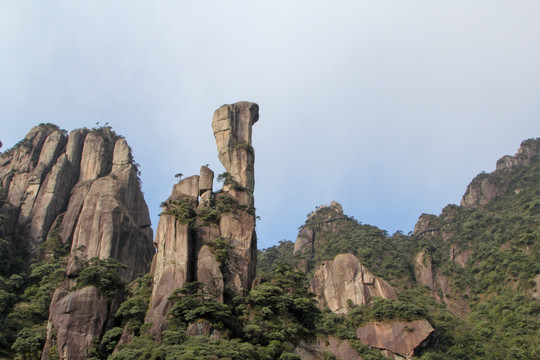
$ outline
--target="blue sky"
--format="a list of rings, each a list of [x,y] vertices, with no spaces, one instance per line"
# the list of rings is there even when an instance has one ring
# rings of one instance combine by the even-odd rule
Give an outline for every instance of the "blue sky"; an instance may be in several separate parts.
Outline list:
[[[390,231],[411,231],[420,213],[438,213],[447,203],[459,203],[469,181],[480,171],[493,171],[497,158],[515,153],[522,139],[540,136],[540,7],[539,1],[406,1],[86,1],[8,1],[0,1],[0,139],[8,149],[38,123],[51,121],[68,130],[108,122],[127,139],[142,170],[143,187],[155,227],[160,203],[169,195],[177,173],[194,174],[207,162],[216,173],[222,173],[211,128],[212,112],[223,104],[246,100],[260,104],[260,118],[253,131],[256,160],[256,207],[261,219],[257,226],[260,249],[284,239],[293,240],[306,215],[318,205],[339,201],[348,215]]]

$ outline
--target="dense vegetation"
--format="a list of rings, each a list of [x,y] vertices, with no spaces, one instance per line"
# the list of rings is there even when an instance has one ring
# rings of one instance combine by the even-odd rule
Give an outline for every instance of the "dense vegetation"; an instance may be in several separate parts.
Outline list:
[[[247,294],[226,296],[224,303],[217,302],[201,282],[189,283],[171,295],[172,306],[168,313],[168,327],[158,340],[149,334],[150,324],[144,324],[152,289],[152,277],[147,274],[126,285],[117,274],[123,265],[112,259],[82,261],[74,290],[87,286],[97,287],[108,301],[117,305],[115,316],[108,322],[105,334],[95,340],[87,355],[89,359],[300,359],[293,351],[304,341],[326,340],[330,336],[345,340],[366,360],[385,359],[377,349],[370,349],[358,340],[354,329],[372,321],[427,319],[437,331],[437,341],[418,355],[422,359],[540,359],[540,302],[538,298],[540,259],[540,159],[536,154],[527,166],[518,165],[489,174],[481,174],[472,182],[476,184],[488,181],[500,189],[500,194],[484,206],[466,207],[449,204],[439,216],[423,215],[434,227],[418,237],[397,232],[392,235],[374,226],[363,224],[331,207],[323,207],[310,214],[299,235],[314,240],[314,246],[293,255],[294,242],[285,240],[258,253],[257,271],[260,283]],[[54,290],[64,282],[67,250],[58,237],[60,229],[55,228],[41,245],[34,260],[27,259],[22,239],[8,238],[0,232],[0,358],[21,359],[39,359],[45,340],[49,306]],[[326,309],[318,310],[308,284],[309,277],[318,264],[342,253],[352,253],[372,272],[392,284],[398,291],[398,300],[373,299],[369,305],[353,306],[348,315],[337,315]],[[195,210],[187,199],[165,202],[163,212],[190,226],[206,226],[216,223],[222,215],[239,210],[248,211],[254,215],[254,208],[239,205],[233,198],[218,193],[213,207]],[[415,263],[418,253],[425,254],[423,261],[433,266],[434,288],[418,285]],[[226,264],[230,243],[221,237],[208,244],[220,263]],[[452,313],[447,305],[459,302],[466,303],[465,315]],[[540,149],[540,140],[529,140],[526,144]],[[0,208],[6,200],[0,187]],[[438,281],[448,284],[448,289],[443,289]],[[461,263],[456,259],[465,253]]]
[[[131,343],[118,346],[118,351],[108,358],[117,360],[124,359],[280,359],[300,359],[292,352],[300,340],[314,336],[320,313],[315,304],[312,293],[307,290],[307,279],[304,273],[288,265],[284,264],[277,266],[274,277],[256,287],[245,297],[237,296],[227,303],[217,303],[200,282],[189,283],[169,297],[174,304],[168,313],[169,324],[168,329],[164,331],[162,341],[158,342],[147,332],[148,327],[139,321],[132,329],[137,334]],[[99,358],[107,358],[114,348],[110,339],[120,339],[121,328],[115,328],[114,332],[109,331],[100,346],[102,352]],[[121,305],[116,317],[122,317],[128,307],[134,301],[132,296]],[[208,330],[207,336],[194,334],[194,329],[199,325]]]

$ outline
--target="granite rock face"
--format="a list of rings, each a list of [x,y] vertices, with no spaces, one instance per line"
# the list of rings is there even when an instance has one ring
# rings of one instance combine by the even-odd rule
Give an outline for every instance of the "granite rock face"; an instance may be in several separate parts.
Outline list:
[[[35,255],[37,247],[46,239],[54,225],[59,228],[61,242],[71,245],[71,252],[88,259],[93,257],[106,258],[113,257],[128,265],[128,270],[123,271],[122,276],[129,281],[137,274],[148,270],[153,252],[152,247],[152,233],[147,206],[139,186],[136,167],[133,163],[130,149],[124,138],[118,136],[108,127],[92,131],[85,129],[74,130],[68,136],[54,125],[41,125],[33,128],[19,145],[0,155],[0,184],[6,193],[6,203],[2,212],[8,213],[8,224],[5,223],[6,237],[23,243],[30,256]]]
[[[376,322],[360,327],[356,330],[358,338],[366,345],[378,348],[387,351],[386,355],[393,358],[394,353],[406,358],[414,356],[418,351],[426,346],[433,340],[436,334],[432,326],[425,320],[416,320],[411,322],[395,321],[382,323]]]
[[[383,280],[375,276],[365,268],[355,256],[351,254],[339,254],[331,261],[326,261],[317,267],[310,283],[310,290],[316,294],[320,308],[328,307],[332,311],[336,313],[348,313],[348,307],[347,303],[350,302],[354,305],[368,304],[371,298],[377,296],[387,299],[397,300],[397,294],[393,287]]]
[[[167,325],[166,314],[172,305],[168,298],[174,290],[180,288],[187,282],[199,281],[205,284],[205,291],[218,301],[222,301],[225,285],[236,293],[249,290],[255,276],[256,262],[256,243],[254,203],[253,193],[254,187],[254,155],[251,138],[252,126],[258,119],[258,107],[255,103],[242,102],[223,106],[214,113],[212,125],[218,149],[218,156],[227,172],[223,189],[213,193],[213,183],[214,173],[206,166],[201,167],[200,174],[182,180],[174,186],[172,193],[164,204],[155,240],[157,251],[153,261],[151,271],[154,276],[154,284],[150,308],[145,321],[154,323],[151,332],[159,338]]]
[[[434,269],[431,257],[427,251],[423,250],[416,255],[415,262],[415,272],[416,280],[419,285],[423,285],[429,288],[434,299],[439,302],[445,303],[448,309],[449,310],[458,316],[464,318],[469,314],[470,310],[467,302],[462,293],[455,290],[451,287],[447,276]]]
[[[513,156],[506,155],[497,161],[496,170],[491,173],[482,173],[475,177],[469,185],[461,201],[461,206],[481,208],[495,198],[501,195],[507,190],[509,185],[498,176],[506,171],[510,171],[517,167],[530,165],[531,161],[540,151],[537,142],[533,140],[526,140],[522,142],[517,153]]]
[[[55,292],[51,302],[48,326],[49,332],[45,348],[57,345],[60,359],[82,359],[93,337],[101,335],[113,304],[104,298],[97,288],[87,287],[71,292],[83,262],[91,258],[114,258],[128,266],[119,272],[124,281],[131,281],[137,274],[148,272],[153,254],[152,233],[148,211],[139,183],[137,168],[133,162],[131,151],[125,139],[115,134],[109,127],[74,130],[68,135],[53,124],[42,124],[31,129],[22,142],[0,155],[0,185],[4,190],[6,201],[0,212],[5,218],[1,236],[17,247],[26,250],[29,258],[35,258],[38,247],[53,233],[72,250],[66,260],[68,280]],[[48,351],[43,351],[43,359],[48,358]]]
[[[257,104],[249,102],[240,102],[230,105],[224,105],[215,111],[212,123],[212,127],[216,141],[219,159],[227,171],[240,186],[254,192],[254,155],[251,138],[252,132],[252,127],[258,120],[259,116],[258,112],[259,108]]]
[[[42,355],[42,359],[48,359],[49,348],[53,344],[57,344],[59,359],[67,359],[82,360],[86,359],[86,351],[92,344],[93,337],[100,337],[103,333],[107,321],[109,317],[110,308],[108,303],[96,287],[88,286],[74,292],[69,292],[65,289],[61,288],[56,290],[53,296],[50,308],[50,320],[48,324],[48,332],[47,341]]]

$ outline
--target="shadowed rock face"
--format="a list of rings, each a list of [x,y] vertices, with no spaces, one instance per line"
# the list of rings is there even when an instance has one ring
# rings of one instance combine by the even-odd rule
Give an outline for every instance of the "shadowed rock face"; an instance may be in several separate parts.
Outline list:
[[[351,254],[341,254],[335,257],[333,261],[326,261],[317,267],[310,283],[310,290],[318,296],[319,307],[323,308],[327,306],[332,311],[336,313],[346,313],[348,309],[347,303],[349,300],[355,305],[368,304],[371,298],[377,296],[387,299],[397,300],[397,295],[393,287],[383,280],[375,276],[365,268],[355,256]]]
[[[184,179],[174,186],[160,219],[155,240],[157,252],[154,258],[151,271],[154,276],[154,284],[150,308],[145,321],[154,323],[151,332],[159,339],[162,331],[166,328],[166,315],[172,304],[167,299],[175,290],[182,287],[186,282],[199,281],[206,285],[206,289],[218,301],[223,301],[223,295],[226,284],[236,293],[250,289],[256,271],[256,241],[253,191],[254,187],[254,155],[251,139],[251,128],[258,118],[258,107],[255,103],[242,102],[223,106],[214,113],[212,125],[216,140],[219,158],[230,176],[226,181],[222,190],[214,194],[212,188],[214,173],[206,166],[202,166],[199,174]],[[179,202],[191,209],[192,216],[187,223],[182,223],[174,214],[175,207]],[[212,220],[206,219],[201,215],[206,211],[220,213]],[[225,259],[217,256],[215,251],[225,251]]]
[[[0,155],[0,184],[6,193],[6,202],[0,211],[5,218],[2,237],[27,250],[29,257],[34,257],[39,244],[46,240],[53,229],[57,230],[62,243],[70,245],[71,254],[67,259],[67,271],[70,277],[76,277],[81,265],[75,258],[115,258],[128,266],[119,272],[124,280],[131,281],[137,274],[148,272],[153,254],[152,233],[147,206],[140,189],[136,167],[133,163],[131,151],[124,138],[118,136],[108,127],[93,130],[81,129],[72,131],[69,135],[55,126],[48,124],[34,127],[19,145]],[[57,343],[60,359],[84,359],[86,351],[94,336],[101,336],[112,306],[96,288],[88,287],[72,292],[68,292],[76,280],[66,280],[62,287],[56,290],[50,305],[49,330],[46,350]],[[48,359],[48,351],[43,351],[43,359]]]

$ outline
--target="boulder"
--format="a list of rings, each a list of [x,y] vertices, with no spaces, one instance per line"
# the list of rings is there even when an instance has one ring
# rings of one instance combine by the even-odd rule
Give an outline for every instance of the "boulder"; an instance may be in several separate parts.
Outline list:
[[[207,166],[202,166],[200,169],[199,190],[199,195],[201,195],[209,191],[211,192],[213,188],[214,171],[210,170]]]
[[[408,358],[414,356],[421,349],[428,345],[435,337],[435,331],[428,321],[424,320],[416,320],[408,322],[395,320],[390,322],[376,322],[357,328],[356,332],[358,337],[364,344],[384,350]]]
[[[326,261],[317,267],[310,283],[310,290],[317,295],[318,305],[321,308],[327,307],[332,311],[336,313],[348,313],[348,304],[349,300],[353,305],[368,304],[371,298],[377,296],[387,299],[392,299],[397,300],[397,294],[393,287],[383,280],[375,276],[366,268],[361,263],[353,254],[340,254],[335,257],[333,261]]]
[[[100,337],[102,334],[109,315],[109,305],[98,289],[92,286],[89,286],[73,292],[69,292],[62,288],[57,289],[54,294],[50,306],[47,341],[41,359],[45,360],[49,358],[49,349],[56,343],[58,351],[59,359],[80,360],[86,359],[86,351],[91,345],[94,337]]]

